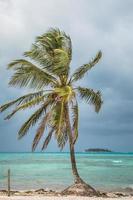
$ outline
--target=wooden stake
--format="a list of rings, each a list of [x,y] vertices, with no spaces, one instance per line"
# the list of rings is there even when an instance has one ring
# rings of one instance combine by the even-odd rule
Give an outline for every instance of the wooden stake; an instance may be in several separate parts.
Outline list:
[[[10,169],[8,169],[8,196],[10,196]]]

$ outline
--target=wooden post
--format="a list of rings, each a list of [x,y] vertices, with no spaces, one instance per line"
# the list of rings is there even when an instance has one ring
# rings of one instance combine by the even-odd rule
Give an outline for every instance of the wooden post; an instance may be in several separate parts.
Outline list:
[[[8,196],[10,196],[10,169],[8,169]]]

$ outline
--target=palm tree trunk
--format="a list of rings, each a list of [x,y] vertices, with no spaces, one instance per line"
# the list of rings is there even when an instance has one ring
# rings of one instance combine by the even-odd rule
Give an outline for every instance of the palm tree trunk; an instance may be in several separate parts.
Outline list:
[[[69,114],[69,108],[67,104],[66,113],[67,126],[68,130],[69,141],[70,151],[70,156],[71,160],[72,170],[74,177],[74,181],[75,183],[79,183],[83,182],[83,181],[79,175],[77,168],[75,156],[74,144],[73,143],[73,138],[71,126]]]
[[[72,167],[72,171],[74,176],[74,181],[75,183],[79,183],[83,181],[82,180],[81,177],[80,177],[78,172],[76,163],[75,154],[74,145],[70,143],[70,138],[69,136],[70,150],[70,154]]]
[[[76,163],[74,147],[73,139],[73,135],[71,125],[69,114],[69,108],[67,103],[66,106],[66,110],[65,108],[66,116],[66,121],[68,132],[69,142],[70,150],[70,154],[72,169],[75,184],[67,188],[63,191],[63,194],[73,194],[88,195],[88,196],[91,195],[91,196],[94,195],[98,196],[100,195],[99,192],[98,192],[91,186],[83,181],[78,172]],[[77,192],[77,185],[78,183],[78,188],[80,188],[79,192],[78,190]]]

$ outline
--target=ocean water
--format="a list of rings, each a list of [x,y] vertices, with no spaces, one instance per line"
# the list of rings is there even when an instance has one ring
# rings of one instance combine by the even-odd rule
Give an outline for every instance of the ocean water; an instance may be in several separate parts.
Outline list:
[[[46,188],[59,190],[64,188],[71,184],[72,184],[73,180],[69,155],[69,153],[0,153],[0,189],[7,189],[7,171],[10,167],[11,171],[11,188],[21,190],[26,189],[31,189]],[[98,189],[111,190],[128,187],[133,188],[133,153],[128,154],[116,153],[77,153],[76,156],[78,169],[81,176],[84,180],[93,186]]]

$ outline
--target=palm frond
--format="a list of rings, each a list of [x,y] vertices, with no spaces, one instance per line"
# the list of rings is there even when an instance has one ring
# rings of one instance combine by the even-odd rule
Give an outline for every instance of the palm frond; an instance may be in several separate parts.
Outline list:
[[[43,96],[37,97],[34,99],[23,104],[19,106],[8,115],[5,119],[5,120],[9,119],[15,114],[17,113],[15,112],[19,112],[18,111],[26,109],[34,106],[39,104],[40,103],[44,101],[45,95]]]
[[[66,51],[68,54],[70,62],[72,59],[72,42],[70,36],[66,35],[64,31],[63,33],[65,40],[63,43],[63,47]]]
[[[43,95],[43,91],[38,91],[38,92],[27,94],[23,96],[22,96],[15,100],[7,103],[1,106],[0,107],[0,112],[2,112],[9,108],[10,107],[17,104],[18,105],[23,104],[21,103],[25,103],[32,100],[33,99],[39,97]]]
[[[66,143],[68,138],[67,133],[67,128],[65,118],[65,110],[64,101],[60,101],[62,102],[57,102],[55,106],[53,107],[52,111],[51,120],[49,122],[49,126],[53,128],[54,130],[55,135],[57,142],[59,148],[62,149],[63,149],[63,148]]]
[[[63,149],[68,140],[68,132],[66,130],[68,129],[64,129],[63,131],[62,129],[62,134],[61,135],[57,137],[57,141],[58,147],[61,149],[59,150],[63,150]]]
[[[46,149],[51,139],[52,135],[54,131],[54,129],[51,129],[46,138],[45,139],[45,140],[42,147],[42,151]]]
[[[77,101],[74,102],[76,103],[72,105],[72,118],[73,122],[72,126],[73,140],[74,145],[75,144],[77,140],[78,136],[78,124],[79,118],[78,105]]]
[[[63,118],[62,122],[62,126],[60,132],[61,130],[61,133],[57,135],[56,133],[56,136],[58,146],[60,149],[61,151],[63,149],[68,140],[68,129],[66,121],[66,105],[67,104],[63,103],[63,107],[65,107],[63,109],[62,120]]]
[[[44,111],[45,113],[47,109],[52,103],[51,101],[47,100],[38,110],[33,113],[27,121],[23,124],[18,133],[19,139],[26,135],[30,128],[31,127],[35,125],[43,114],[44,114]]]
[[[64,103],[61,101],[60,103],[59,101],[53,109],[53,114],[54,120],[53,118],[55,129],[55,133],[57,137],[60,135],[61,135],[62,131],[61,132],[63,123],[63,118],[64,112],[63,114],[64,110]]]
[[[39,126],[36,134],[33,141],[32,147],[32,151],[36,151],[35,150],[40,140],[43,135],[45,128],[50,117],[51,112],[49,112],[49,114],[48,112],[42,120]]]
[[[63,34],[64,33],[60,31],[60,30],[56,28],[54,29],[52,29],[54,28],[50,29],[44,34],[36,38],[36,43],[40,44],[43,47],[45,47],[46,51],[52,53],[50,52],[54,50],[52,49],[61,49],[63,45],[62,45],[65,38]]]
[[[82,79],[80,78],[84,78],[83,77],[86,73],[86,71],[87,73],[89,69],[90,70],[93,66],[94,68],[95,64],[97,64],[102,56],[102,52],[100,50],[95,57],[96,58],[92,59],[92,61],[87,64],[85,64],[77,69],[73,74],[70,79],[70,82],[72,82]]]
[[[64,105],[63,107],[63,102],[61,102],[60,108],[57,119],[56,118],[57,122],[56,120],[57,124],[57,129],[56,134],[59,135],[61,131],[63,119],[63,111]]]
[[[99,112],[100,109],[103,102],[102,100],[100,91],[94,92],[94,90],[87,88],[78,87],[77,89],[79,94],[80,94],[80,97],[86,101],[86,102],[95,106],[95,111],[98,112]]]
[[[32,45],[31,50],[25,52],[24,55],[24,56],[28,57],[39,64],[40,67],[44,69],[46,67],[51,74],[51,71],[49,71],[49,67],[52,67],[53,65],[53,55],[51,55],[48,53],[47,52],[45,48],[44,48],[40,45],[36,43]]]
[[[58,29],[50,29],[50,30],[41,36],[37,37],[36,44],[42,49],[44,49],[45,53],[45,60],[44,64],[46,65],[45,68],[51,73],[60,77],[62,75],[68,75],[69,71],[69,64],[71,60],[72,54],[72,46],[70,37],[68,36],[63,32]],[[41,60],[43,60],[42,58]],[[43,57],[44,59],[44,56]]]
[[[9,85],[13,86],[17,86],[24,87],[28,86],[32,88],[37,89],[43,88],[43,87],[51,84],[52,85],[56,84],[56,78],[51,75],[45,71],[39,68],[32,63],[28,61],[23,59],[19,59],[12,62],[8,65],[9,69],[13,67],[13,68],[15,71],[15,72],[11,79],[9,83]]]
[[[51,65],[52,65],[52,59],[54,55],[54,50],[59,49],[57,50],[62,50],[67,53],[70,61],[71,61],[72,57],[72,44],[70,36],[66,35],[66,33],[62,31],[58,30],[60,29],[54,28],[56,29],[50,29],[44,34],[38,37],[37,37],[35,42],[32,46],[31,50],[24,53],[24,55],[36,61],[42,65],[46,66]]]

